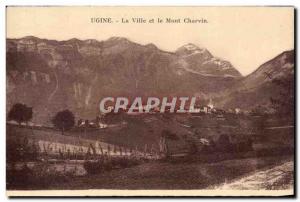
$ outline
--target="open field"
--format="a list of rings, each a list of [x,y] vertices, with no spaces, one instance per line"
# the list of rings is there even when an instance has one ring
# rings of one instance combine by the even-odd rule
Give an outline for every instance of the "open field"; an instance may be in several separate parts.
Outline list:
[[[294,125],[293,120],[289,120],[276,116],[259,117],[231,114],[225,115],[223,119],[219,120],[215,115],[202,115],[198,116],[182,114],[182,115],[170,114],[166,115],[156,114],[154,115],[126,116],[115,118],[119,120],[110,127],[104,129],[90,128],[73,128],[72,130],[65,132],[65,136],[61,136],[61,132],[53,128],[37,127],[31,127],[21,126],[7,125],[7,137],[8,139],[20,136],[38,136],[46,138],[48,140],[60,140],[64,142],[76,142],[80,141],[85,142],[96,141],[140,150],[144,150],[145,145],[152,148],[157,151],[159,139],[163,130],[167,130],[179,136],[186,136],[200,138],[209,138],[214,139],[223,134],[234,135],[241,139],[251,137],[254,141],[256,147],[268,147],[285,146],[289,147],[294,145]]]
[[[21,170],[17,173],[20,178],[10,179],[12,175],[8,175],[8,189],[87,189],[208,189],[227,185],[235,189],[243,188],[244,180],[249,181],[261,189],[287,189],[291,187],[293,175],[294,127],[291,121],[282,120],[278,117],[258,117],[229,115],[220,120],[212,115],[202,116],[180,115],[176,116],[168,115],[150,115],[138,117],[125,117],[120,123],[114,123],[114,127],[103,129],[87,128],[74,128],[63,135],[53,128],[7,125],[7,144],[19,137],[27,137],[69,144],[89,145],[97,141],[105,148],[110,144],[143,150],[145,145],[154,145],[154,150],[158,150],[158,141],[163,130],[167,130],[179,136],[186,137],[215,139],[223,134],[234,135],[237,140],[242,140],[250,137],[253,141],[253,151],[238,153],[224,153],[220,152],[202,153],[177,159],[142,161],[139,165],[114,169],[93,174],[85,172],[83,162],[77,161],[75,163],[68,160],[50,164],[41,161],[31,163],[30,170]],[[263,184],[266,175],[274,175],[277,180]],[[277,173],[281,165],[289,172]],[[6,162],[9,167],[11,162]],[[21,167],[25,162],[20,162]]]
[[[210,189],[211,187],[221,185],[225,183],[229,183],[235,180],[253,173],[257,171],[271,169],[284,163],[292,161],[292,156],[274,156],[276,157],[255,158],[251,158],[230,160],[212,163],[202,163],[198,162],[188,163],[150,162],[129,168],[113,170],[109,172],[104,172],[100,174],[72,177],[65,176],[58,179],[52,176],[48,178],[43,179],[42,183],[37,184],[32,178],[27,178],[28,181],[24,182],[25,187],[21,185],[8,187],[12,190],[15,189]],[[266,187],[266,189],[270,189],[273,187]]]

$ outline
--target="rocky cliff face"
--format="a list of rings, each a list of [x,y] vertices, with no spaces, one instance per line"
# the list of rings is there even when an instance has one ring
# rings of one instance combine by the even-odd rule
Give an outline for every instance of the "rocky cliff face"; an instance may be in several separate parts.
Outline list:
[[[98,107],[100,99],[107,96],[125,96],[131,98],[138,96],[198,96],[202,99],[223,95],[225,91],[240,82],[243,78],[240,74],[229,62],[216,58],[207,50],[196,46],[190,43],[180,48],[175,53],[162,51],[153,44],[141,45],[120,37],[113,37],[105,41],[72,39],[65,41],[46,40],[30,36],[19,39],[7,39],[7,111],[15,102],[21,102],[33,107],[35,115],[33,121],[45,123],[49,123],[54,114],[58,111],[67,108],[73,111],[78,119],[79,117],[93,118],[99,113]]]

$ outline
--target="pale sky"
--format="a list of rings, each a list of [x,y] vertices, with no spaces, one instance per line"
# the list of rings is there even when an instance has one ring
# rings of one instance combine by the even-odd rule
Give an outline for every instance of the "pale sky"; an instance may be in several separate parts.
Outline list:
[[[201,47],[207,48],[214,56],[222,58],[231,62],[244,76],[254,71],[260,65],[284,51],[293,49],[294,45],[294,10],[290,7],[7,7],[7,38],[18,38],[30,35],[48,39],[67,40],[72,38],[105,40],[113,36],[118,36],[125,37],[134,42],[142,44],[153,43],[161,49],[168,51],[174,51],[181,46],[188,43],[193,43]],[[176,19],[180,18],[182,22],[183,18],[198,19],[206,19],[209,23],[195,24],[187,23],[175,23],[171,24],[165,23],[156,23],[158,17],[164,20],[168,18]],[[110,24],[100,23],[91,23],[91,17],[111,17],[114,22]],[[131,19],[134,17],[141,17],[147,20],[155,19],[155,23],[133,23]],[[122,18],[130,19],[130,23],[121,23]]]

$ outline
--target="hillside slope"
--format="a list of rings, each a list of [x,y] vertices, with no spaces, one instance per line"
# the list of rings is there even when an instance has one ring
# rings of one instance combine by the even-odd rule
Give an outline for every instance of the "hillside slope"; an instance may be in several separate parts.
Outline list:
[[[220,107],[229,108],[233,108],[252,109],[257,106],[261,106],[270,107],[272,103],[271,102],[272,99],[278,100],[282,100],[286,99],[288,102],[282,105],[287,105],[292,104],[294,97],[294,51],[293,50],[289,51],[285,51],[269,61],[263,64],[255,71],[241,80],[230,88],[226,93],[226,95],[218,98],[217,100]]]

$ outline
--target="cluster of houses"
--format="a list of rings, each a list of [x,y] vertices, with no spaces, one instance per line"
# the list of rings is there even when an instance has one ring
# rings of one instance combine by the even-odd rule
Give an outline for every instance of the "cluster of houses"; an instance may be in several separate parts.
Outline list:
[[[233,114],[238,114],[243,113],[241,109],[239,108],[237,108],[225,110],[217,108],[215,108],[213,103],[211,98],[209,102],[207,105],[197,105],[196,103],[193,113],[208,114],[224,114],[228,113]],[[142,106],[132,112],[128,112],[128,108],[124,107],[123,106],[122,111],[126,112],[129,115],[137,115],[141,114],[138,112],[142,111],[145,112],[146,110],[150,108],[149,114],[150,113],[160,113],[160,107],[156,107],[152,109],[151,106],[145,105]],[[108,106],[107,109],[110,113],[114,112],[114,107],[112,106]],[[165,112],[169,112],[170,110],[169,106],[168,108],[167,106]],[[189,109],[188,108],[184,109],[189,113]]]
[[[88,127],[91,128],[107,128],[108,126],[108,124],[103,123],[103,122],[100,117],[101,116],[97,116],[96,120],[92,121],[85,119],[87,120],[79,119],[77,122],[77,127],[82,128]]]
[[[198,111],[199,113],[212,114],[218,114],[220,115],[229,113],[230,114],[238,114],[242,113],[242,112],[240,108],[237,108],[225,110],[217,108],[214,107],[214,105],[211,98],[209,102],[206,106],[196,106],[200,109]]]

